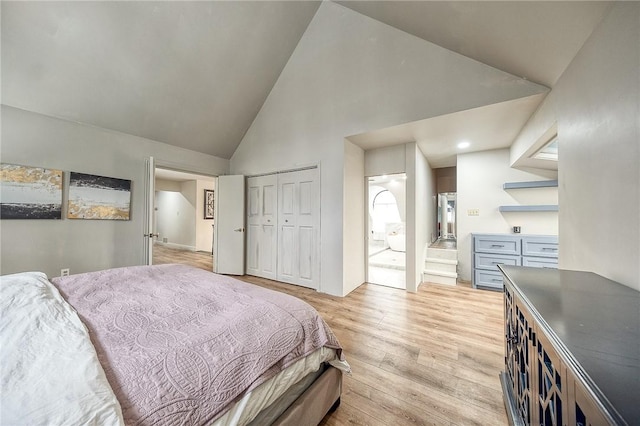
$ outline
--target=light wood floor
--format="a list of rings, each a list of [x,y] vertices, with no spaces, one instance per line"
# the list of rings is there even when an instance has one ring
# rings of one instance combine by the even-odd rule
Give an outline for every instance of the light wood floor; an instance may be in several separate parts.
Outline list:
[[[153,251],[153,264],[155,265],[173,263],[186,264],[209,271],[213,271],[213,257],[211,253],[207,252],[196,252],[171,248],[162,244],[154,244]]]
[[[417,293],[369,284],[364,284],[344,298],[335,297],[304,288],[255,277],[246,276],[238,278],[251,283],[293,295],[315,307],[334,331],[344,349],[346,358],[353,370],[352,375],[344,375],[342,401],[339,408],[323,420],[323,425],[507,425],[498,374],[504,364],[502,305],[502,293],[477,290],[463,286],[452,287],[426,283],[421,285]]]

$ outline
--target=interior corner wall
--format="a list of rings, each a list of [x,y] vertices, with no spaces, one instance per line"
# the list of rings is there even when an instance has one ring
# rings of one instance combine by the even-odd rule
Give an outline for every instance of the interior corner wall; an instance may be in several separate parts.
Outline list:
[[[343,234],[343,260],[344,270],[343,274],[344,288],[343,295],[347,294],[365,282],[365,226],[365,214],[366,210],[365,201],[364,153],[362,149],[345,139],[344,143],[345,155],[344,167]]]
[[[457,240],[459,275],[460,280],[471,281],[471,233],[494,233],[511,234],[513,226],[521,226],[521,234],[540,235],[558,235],[558,212],[499,212],[499,205],[541,205],[558,204],[558,188],[543,188],[504,190],[503,183],[511,182],[545,180],[550,179],[547,171],[540,170],[537,174],[531,171],[524,171],[511,168],[509,148],[457,155]],[[473,216],[467,214],[469,209],[479,209],[479,216]]]
[[[72,274],[116,267],[138,265],[144,263],[144,211],[146,174],[144,161],[152,156],[165,165],[172,165],[178,169],[215,175],[228,173],[230,161],[162,143],[104,129],[58,119],[2,105],[2,124],[1,135],[2,162],[63,170],[65,183],[63,189],[63,217],[66,216],[68,173],[72,171],[132,180],[130,221],[92,220],[0,220],[0,268],[2,274],[34,270],[45,272],[49,277],[59,276],[61,268],[70,268]]]
[[[214,190],[215,186],[215,177],[210,180],[197,180],[197,187],[196,191],[197,197],[197,203],[195,212],[196,216],[196,243],[195,245],[196,251],[212,252],[213,236],[213,226],[215,222],[215,219],[204,219],[205,203],[205,199],[204,190]],[[214,194],[214,202],[215,200],[215,192]]]
[[[472,108],[546,92],[546,88],[518,78],[430,43],[332,2],[322,2],[258,114],[231,159],[232,173],[251,175],[321,163],[321,274],[320,291],[339,296],[344,294],[343,234],[344,190],[344,138],[365,132]]]
[[[541,107],[540,113],[558,122],[559,154],[559,267],[565,269],[591,271],[640,291],[640,76],[640,2],[617,2],[593,33],[573,60]]]
[[[196,249],[195,244],[195,206],[190,200],[195,194],[195,181],[179,183],[180,191],[166,191],[162,190],[156,191],[156,231],[159,235],[159,241],[165,241],[170,246],[174,248],[193,251]]]
[[[416,144],[414,157],[415,165],[415,192],[413,196],[415,203],[415,271],[416,291],[422,280],[422,275],[425,266],[426,250],[430,242],[431,235],[431,224],[435,222],[435,212],[432,201],[435,194],[434,190],[435,184],[434,173],[421,150]]]

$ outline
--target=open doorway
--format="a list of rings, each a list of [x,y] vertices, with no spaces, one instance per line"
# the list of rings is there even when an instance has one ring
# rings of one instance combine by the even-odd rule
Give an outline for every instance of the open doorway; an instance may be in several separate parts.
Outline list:
[[[405,233],[406,211],[406,174],[382,175],[368,178],[368,264],[367,275],[369,283],[383,285],[398,288],[406,289],[406,244]]]
[[[455,192],[450,192],[446,193],[442,193],[438,194],[438,214],[437,218],[438,222],[438,238],[445,240],[456,240],[456,204],[457,196]]]
[[[213,204],[215,200],[215,191],[216,177],[202,175],[156,167],[155,172],[155,185],[153,223],[153,249],[152,264],[180,263],[186,264],[210,271],[214,268],[213,242],[215,219],[213,212]]]

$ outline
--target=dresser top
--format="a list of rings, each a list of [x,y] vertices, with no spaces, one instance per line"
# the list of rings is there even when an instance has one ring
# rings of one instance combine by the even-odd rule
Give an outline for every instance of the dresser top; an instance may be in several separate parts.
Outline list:
[[[511,234],[503,233],[471,233],[472,236],[479,237],[502,237],[525,238],[542,238],[546,239],[557,240],[559,236],[555,235],[529,234],[509,233]]]
[[[554,345],[562,355],[572,357],[569,361],[577,363],[578,375],[586,375],[586,381],[591,380],[608,400],[618,413],[630,424],[640,419],[640,310],[640,292],[593,273],[562,270],[532,268],[500,265],[501,270],[541,326],[545,329]]]

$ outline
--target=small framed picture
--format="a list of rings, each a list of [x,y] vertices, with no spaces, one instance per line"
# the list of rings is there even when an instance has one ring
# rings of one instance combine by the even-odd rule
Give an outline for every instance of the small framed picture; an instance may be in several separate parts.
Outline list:
[[[214,190],[204,189],[204,219],[214,219]]]

